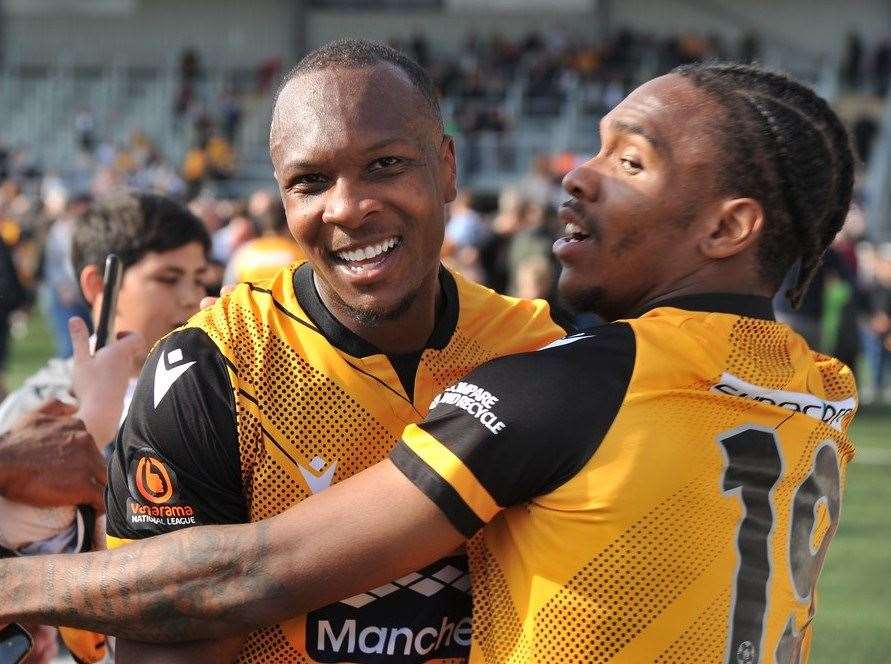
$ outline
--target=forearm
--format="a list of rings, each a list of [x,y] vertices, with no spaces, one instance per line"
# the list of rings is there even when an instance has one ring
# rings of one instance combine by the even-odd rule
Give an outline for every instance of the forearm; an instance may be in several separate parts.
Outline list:
[[[98,404],[91,401],[82,403],[74,416],[83,422],[84,427],[93,440],[95,446],[100,452],[114,439],[116,432],[114,426],[108,423],[107,407],[103,409],[103,404]],[[111,408],[116,416],[115,422],[120,420],[120,414],[117,409]]]
[[[263,522],[240,526],[202,527],[141,541],[114,550],[74,555],[44,556],[0,560],[0,623],[18,621],[68,625],[139,640],[180,641],[244,632],[276,620],[288,607],[268,570],[276,566],[275,556],[268,540],[269,525]]]
[[[465,540],[438,508],[387,460],[268,520],[233,526],[201,526],[140,541],[110,551],[73,555],[0,560],[0,623],[14,620],[75,626],[139,641],[185,641],[243,633],[298,615],[384,583],[422,567],[455,550]]]

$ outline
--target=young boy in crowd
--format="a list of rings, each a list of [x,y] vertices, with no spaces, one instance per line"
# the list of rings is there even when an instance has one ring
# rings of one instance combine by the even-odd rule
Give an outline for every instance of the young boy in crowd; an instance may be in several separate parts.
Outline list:
[[[200,220],[176,202],[155,194],[123,192],[98,201],[75,223],[72,239],[72,263],[85,299],[90,307],[94,325],[98,322],[103,296],[103,273],[106,256],[113,252],[121,258],[123,275],[111,330],[138,333],[146,343],[133,367],[131,384],[121,405],[107,408],[111,433],[107,439],[96,439],[95,444],[103,451],[113,435],[122,412],[126,412],[135,382],[148,351],[161,337],[182,324],[197,311],[200,300],[206,293],[203,280],[210,243],[207,232]],[[91,548],[94,522],[92,509],[75,506],[50,508],[27,505],[0,497],[0,555],[25,555],[37,553],[80,552]],[[5,432],[21,417],[53,399],[63,402],[72,402],[72,359],[53,358],[0,404],[0,432]],[[93,638],[82,644],[95,651]],[[70,647],[77,648],[66,635]]]

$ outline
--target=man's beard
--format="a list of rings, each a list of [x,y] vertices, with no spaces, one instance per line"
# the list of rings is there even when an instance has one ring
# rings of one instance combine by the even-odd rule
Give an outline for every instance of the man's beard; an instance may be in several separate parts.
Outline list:
[[[417,291],[412,291],[404,296],[396,305],[387,310],[382,310],[370,308],[356,308],[349,305],[341,299],[341,303],[353,318],[362,326],[372,328],[387,322],[391,322],[400,318],[407,312],[415,301],[418,295]]]
[[[336,308],[346,313],[358,323],[364,327],[373,328],[385,323],[397,320],[407,312],[416,300],[420,289],[419,287],[403,296],[403,298],[392,307],[386,310],[371,308],[363,308],[351,306],[336,290],[321,279],[318,274],[314,274],[314,283],[316,291],[321,298],[322,289],[319,284],[324,282],[326,294],[333,300],[332,304],[336,304]]]

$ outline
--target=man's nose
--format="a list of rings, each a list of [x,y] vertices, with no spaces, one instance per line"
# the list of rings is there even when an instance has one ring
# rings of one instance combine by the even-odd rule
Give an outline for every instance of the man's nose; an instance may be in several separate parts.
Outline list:
[[[323,222],[351,228],[359,227],[371,215],[381,210],[382,206],[379,200],[365,192],[357,185],[341,177],[327,193],[322,218]]]
[[[572,197],[583,200],[592,201],[597,198],[599,191],[600,175],[597,171],[594,164],[594,159],[590,160],[577,166],[568,172],[564,177],[562,181],[562,186]]]

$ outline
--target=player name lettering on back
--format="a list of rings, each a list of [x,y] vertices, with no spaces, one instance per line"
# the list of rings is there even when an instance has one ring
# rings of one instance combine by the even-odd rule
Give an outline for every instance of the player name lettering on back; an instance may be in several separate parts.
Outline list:
[[[506,428],[506,423],[498,418],[493,409],[500,399],[483,388],[474,384],[462,381],[447,388],[433,399],[430,409],[434,409],[440,404],[447,404],[452,405],[465,411],[476,419],[491,432],[496,435]]]

